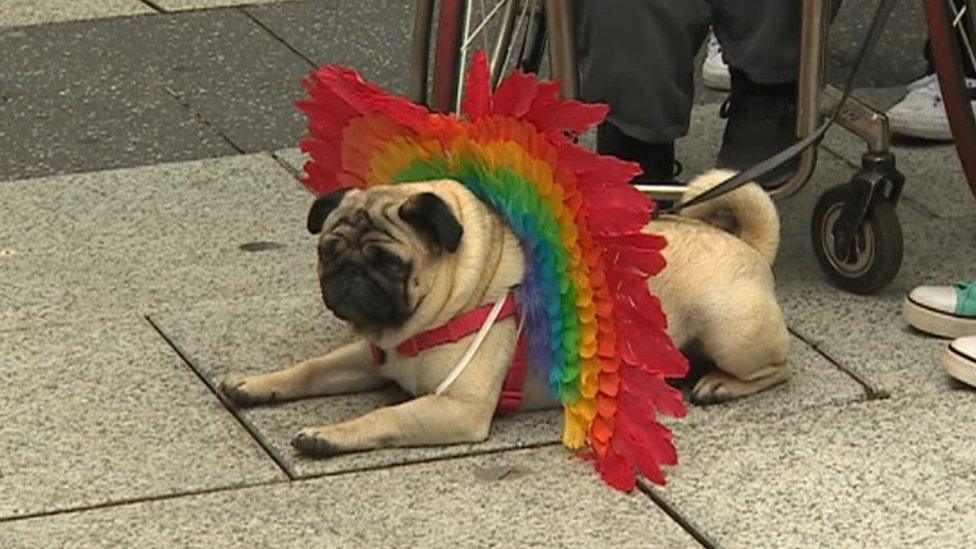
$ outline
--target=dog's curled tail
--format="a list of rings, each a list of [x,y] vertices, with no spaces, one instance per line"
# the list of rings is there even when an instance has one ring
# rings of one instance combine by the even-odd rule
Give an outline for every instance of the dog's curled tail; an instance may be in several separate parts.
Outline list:
[[[735,190],[695,206],[682,210],[681,215],[698,219],[726,229],[721,218],[722,212],[728,212],[734,218],[738,237],[761,254],[771,266],[774,262],[779,245],[780,231],[780,221],[775,207],[771,199],[761,187],[755,183],[751,182]],[[722,170],[713,170],[698,177],[691,182],[682,200],[686,201],[717,185],[732,176],[734,172]]]

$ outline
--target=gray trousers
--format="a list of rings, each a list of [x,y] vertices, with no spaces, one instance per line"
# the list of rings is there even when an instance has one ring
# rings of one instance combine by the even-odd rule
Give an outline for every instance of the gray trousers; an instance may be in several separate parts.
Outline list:
[[[725,60],[730,66],[745,72],[754,82],[773,84],[796,80],[801,27],[801,0],[575,0],[576,33],[582,100],[609,104],[611,122],[629,136],[650,143],[666,143],[686,134],[694,97],[694,60],[711,25],[722,46]]]

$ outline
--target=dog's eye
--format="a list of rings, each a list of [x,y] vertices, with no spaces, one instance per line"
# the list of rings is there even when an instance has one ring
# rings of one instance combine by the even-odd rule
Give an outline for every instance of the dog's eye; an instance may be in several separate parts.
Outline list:
[[[338,249],[339,241],[335,239],[327,240],[321,243],[318,247],[318,253],[321,260],[327,261],[338,253]]]
[[[408,265],[397,256],[379,247],[371,247],[367,254],[367,258],[370,264],[375,268],[384,272],[389,276],[402,276],[406,274],[409,269]]]

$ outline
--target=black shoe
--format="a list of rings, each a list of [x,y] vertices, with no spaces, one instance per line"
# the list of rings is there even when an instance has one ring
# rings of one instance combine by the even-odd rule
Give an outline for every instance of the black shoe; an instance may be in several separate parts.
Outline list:
[[[731,69],[731,93],[721,107],[720,117],[728,119],[717,161],[718,167],[742,171],[774,155],[797,141],[795,133],[796,115],[796,83],[774,84],[759,84],[750,80],[743,71]],[[757,180],[764,188],[771,189],[782,185],[793,175],[798,165],[799,158],[795,157]]]
[[[675,160],[674,143],[647,143],[631,137],[609,122],[605,122],[598,127],[597,134],[597,151],[601,154],[611,155],[622,159],[639,163],[644,172],[633,181],[643,183],[676,184],[673,179],[681,172],[681,165]]]

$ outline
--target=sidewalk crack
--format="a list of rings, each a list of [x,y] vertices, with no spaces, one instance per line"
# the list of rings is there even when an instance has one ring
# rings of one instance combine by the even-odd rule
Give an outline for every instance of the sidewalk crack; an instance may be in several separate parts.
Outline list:
[[[642,492],[656,505],[699,543],[704,547],[708,549],[717,549],[719,546],[712,540],[695,524],[689,519],[683,515],[654,488],[649,482],[642,478],[639,478],[637,484],[638,489]]]
[[[224,486],[150,496],[126,498],[88,505],[78,506],[4,517],[0,517],[0,524],[61,515],[81,513],[85,512],[118,507],[124,507],[136,504],[170,500],[212,494],[283,484],[283,480],[238,484],[231,486]]]
[[[272,151],[268,153],[274,161],[284,170],[300,183],[304,180],[304,175],[303,171],[294,167],[282,158],[279,155],[277,151]],[[307,191],[308,189],[301,184],[301,188]]]
[[[871,381],[861,374],[845,366],[837,359],[824,350],[820,344],[803,335],[792,328],[788,327],[788,331],[796,337],[835,367],[861,385],[865,393],[866,401],[883,400],[890,399],[890,393],[882,388],[876,388]]]
[[[248,18],[283,46],[307,63],[312,68],[317,68],[318,64],[279,35],[244,7],[238,8],[240,12]]]
[[[200,112],[195,109],[183,96],[183,94],[169,86],[163,86],[164,91],[180,104],[186,111],[204,125],[210,128],[224,141],[239,154],[246,154],[245,150],[231,139],[230,137]]]
[[[165,9],[158,5],[155,1],[151,0],[137,0],[141,3],[152,9],[158,13],[162,14],[169,13]]]
[[[213,382],[196,364],[189,356],[148,314],[143,317],[173,351],[181,358],[184,363],[212,393],[226,410],[230,413],[252,438],[258,444],[291,482],[295,477],[280,456],[260,436],[256,427],[248,420],[241,415],[239,409],[229,403]]]

